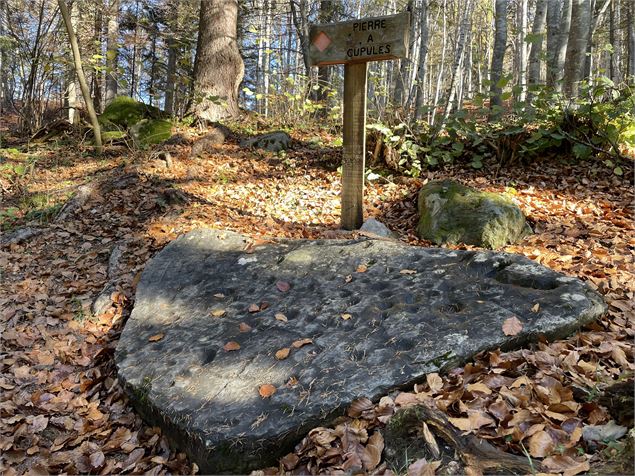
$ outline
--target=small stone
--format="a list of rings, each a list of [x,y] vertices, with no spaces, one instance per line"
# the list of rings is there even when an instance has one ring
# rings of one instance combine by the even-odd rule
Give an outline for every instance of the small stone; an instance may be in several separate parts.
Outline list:
[[[263,134],[247,139],[243,140],[240,144],[241,147],[263,149],[272,152],[279,152],[288,149],[291,143],[291,138],[289,134],[283,131],[274,132]]]
[[[395,234],[385,225],[374,218],[371,217],[366,220],[359,230],[378,237],[391,238],[395,238]]]

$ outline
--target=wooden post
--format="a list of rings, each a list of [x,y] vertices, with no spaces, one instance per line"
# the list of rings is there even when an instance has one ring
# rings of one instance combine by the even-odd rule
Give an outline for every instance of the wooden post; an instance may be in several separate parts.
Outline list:
[[[346,230],[352,230],[360,228],[363,222],[363,201],[366,133],[365,135],[366,115],[367,81],[367,62],[363,63],[345,64],[344,81],[343,139],[342,187],[341,206],[341,227]]]

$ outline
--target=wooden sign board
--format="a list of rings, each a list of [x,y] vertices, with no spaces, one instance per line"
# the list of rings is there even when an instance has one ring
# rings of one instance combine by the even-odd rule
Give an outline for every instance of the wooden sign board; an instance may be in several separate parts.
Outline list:
[[[310,41],[309,58],[311,66],[320,66],[395,59],[406,57],[408,47],[408,39],[410,28],[410,12],[395,15],[361,19],[337,23],[311,26],[309,34]]]
[[[363,197],[365,162],[365,140],[367,81],[367,62],[374,61],[405,58],[408,50],[408,36],[410,29],[410,12],[405,12],[396,15],[361,19],[331,24],[315,25],[310,26],[309,62],[313,66],[324,66],[345,63],[344,80],[343,144],[341,211],[341,227],[348,230],[358,229],[363,224]]]

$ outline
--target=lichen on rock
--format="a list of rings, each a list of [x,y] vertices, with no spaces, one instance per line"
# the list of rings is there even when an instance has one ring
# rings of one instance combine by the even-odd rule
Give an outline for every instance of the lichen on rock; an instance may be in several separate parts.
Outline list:
[[[506,195],[476,190],[451,180],[430,182],[420,189],[418,200],[419,220],[417,232],[420,237],[439,245],[463,243],[492,249],[496,249],[518,241],[531,232],[522,212],[512,199]]]

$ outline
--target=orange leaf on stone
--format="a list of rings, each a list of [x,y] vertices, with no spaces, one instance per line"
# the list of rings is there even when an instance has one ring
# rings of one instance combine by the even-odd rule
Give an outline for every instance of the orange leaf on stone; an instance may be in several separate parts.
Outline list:
[[[290,348],[286,347],[279,350],[275,353],[275,358],[278,360],[282,360],[286,359],[289,355],[290,351]]]
[[[234,341],[229,341],[223,347],[225,351],[236,351],[240,349],[241,348],[240,344]]]
[[[239,331],[242,332],[248,332],[252,330],[252,327],[247,324],[248,323],[242,322],[239,325]]]
[[[502,329],[505,335],[510,336],[514,336],[518,334],[522,331],[523,327],[522,322],[518,318],[514,316],[509,318],[505,320],[503,324]]]
[[[251,303],[248,308],[248,312],[253,313],[259,312],[260,310],[260,306],[254,303]]]
[[[300,348],[306,345],[311,344],[313,343],[312,339],[308,338],[304,338],[304,339],[297,340],[292,343],[292,347],[296,348]]]
[[[365,264],[361,264],[356,268],[356,272],[359,273],[363,273],[367,271],[368,269],[368,268]]]
[[[264,384],[259,386],[259,395],[263,398],[268,398],[272,396],[276,391],[276,387],[271,384]]]
[[[276,313],[274,317],[275,317],[276,320],[283,322],[288,322],[288,318],[282,313]]]
[[[211,315],[214,317],[221,317],[226,314],[226,310],[224,309],[216,309],[211,312]]]
[[[159,333],[148,338],[148,341],[151,342],[157,342],[163,339],[165,335],[164,333]]]

